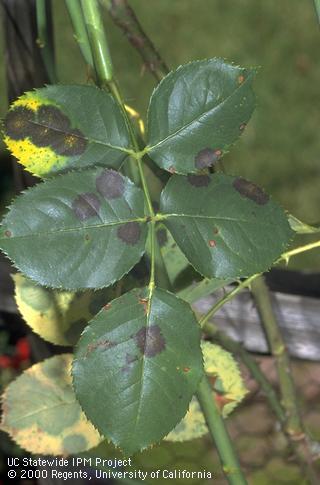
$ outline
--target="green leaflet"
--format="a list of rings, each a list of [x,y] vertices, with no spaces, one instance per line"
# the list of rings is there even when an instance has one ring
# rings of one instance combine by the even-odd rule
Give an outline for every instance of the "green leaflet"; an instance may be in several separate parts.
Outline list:
[[[320,231],[320,227],[318,226],[312,226],[301,221],[294,216],[290,214],[289,213],[288,220],[291,227],[296,233],[301,234],[310,234],[319,233]]]
[[[150,295],[147,289],[135,289],[113,301],[95,317],[85,329],[77,346],[73,368],[74,387],[81,406],[91,421],[103,435],[130,455],[160,440],[180,421],[187,411],[189,403],[196,389],[203,372],[200,345],[200,330],[190,306],[167,291],[156,289]]]
[[[82,331],[89,321],[110,299],[111,292],[109,288],[95,291],[89,290],[79,293],[67,291],[56,290],[38,285],[21,274],[17,273],[12,275],[15,285],[15,298],[19,311],[26,322],[32,329],[36,333],[46,340],[57,345],[67,346],[74,345],[78,340]]]
[[[185,270],[189,267],[190,269],[190,264],[173,238],[170,232],[166,229],[164,225],[160,224],[157,228],[157,237],[165,266],[172,285],[174,285],[178,277],[182,275],[185,287],[177,293],[179,297],[191,304],[203,297],[218,290],[231,283],[234,279],[223,279],[215,278],[211,279],[205,278],[198,282],[192,281],[191,283]]]
[[[188,261],[177,245],[172,236],[166,228],[162,224],[157,227],[157,239],[159,244],[162,257],[170,280],[172,285],[173,285],[176,279],[182,271],[186,269],[189,265]]]
[[[285,250],[293,234],[284,212],[262,189],[240,177],[233,177],[221,174],[206,175],[173,176],[162,193],[160,209],[164,214],[168,214],[165,223],[179,246],[196,270],[208,278],[231,278],[246,277],[267,270],[271,265]]]
[[[118,168],[130,149],[130,140],[121,110],[110,94],[93,86],[72,86],[54,85],[39,89],[25,94],[13,103],[5,119],[5,142],[12,153],[28,171],[39,176],[46,176],[75,168],[84,168],[89,166],[96,165]]]
[[[191,304],[202,298],[223,288],[233,282],[233,278],[225,279],[214,278],[212,279],[205,278],[198,283],[193,284],[187,287],[180,291],[179,290],[178,296],[186,301]]]
[[[112,170],[99,168],[78,172],[71,172],[31,188],[15,200],[3,222],[0,232],[0,246],[21,272],[41,285],[57,288],[69,289],[96,288],[108,286],[123,276],[139,261],[145,249],[147,226],[144,214],[144,204],[143,193],[127,178]]]
[[[151,97],[148,114],[148,143],[147,150],[149,155],[160,167],[172,172],[185,174],[198,171],[211,166],[223,155],[242,133],[254,110],[255,100],[252,88],[252,84],[256,71],[252,69],[246,69],[227,64],[222,59],[211,59],[202,61],[191,62],[170,73],[157,87]]]
[[[99,444],[101,438],[90,422],[87,421],[73,392],[70,374],[72,354],[55,356],[33,366],[27,370],[8,386],[2,398],[2,414],[1,429],[5,431],[24,449],[34,454],[57,455],[67,455],[87,450]]]

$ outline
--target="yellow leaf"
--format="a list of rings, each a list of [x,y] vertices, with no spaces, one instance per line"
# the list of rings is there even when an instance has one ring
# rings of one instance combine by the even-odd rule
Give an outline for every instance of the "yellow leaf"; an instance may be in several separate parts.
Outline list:
[[[1,429],[7,432],[16,443],[27,451],[35,454],[56,455],[66,455],[85,451],[99,444],[102,439],[91,423],[87,420],[76,399],[72,386],[70,371],[72,360],[72,354],[62,354],[48,359],[31,367],[27,370],[8,386],[2,398],[2,414]]]
[[[202,342],[202,348],[204,360],[204,368],[212,383],[215,390],[217,403],[221,409],[222,417],[227,417],[248,392],[244,386],[242,378],[237,364],[231,354],[220,347],[209,342]],[[204,417],[196,398],[194,397],[190,404],[189,410],[183,419],[164,439],[168,441],[185,441],[201,437],[208,432]],[[214,400],[214,392],[212,397]]]
[[[40,286],[18,273],[12,276],[15,284],[15,297],[18,308],[25,321],[32,329],[36,333],[49,342],[59,345],[74,345],[77,341],[81,332],[90,319],[93,317],[108,300],[107,295],[107,290],[89,291],[78,293],[56,290]]]

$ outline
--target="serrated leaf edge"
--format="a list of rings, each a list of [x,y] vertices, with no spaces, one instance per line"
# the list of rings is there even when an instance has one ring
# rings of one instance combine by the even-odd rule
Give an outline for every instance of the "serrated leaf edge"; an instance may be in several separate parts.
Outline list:
[[[215,278],[224,279],[231,278],[235,279],[242,278],[248,278],[256,274],[263,274],[270,271],[275,264],[279,262],[283,253],[288,249],[292,242],[296,234],[290,225],[288,218],[289,212],[279,203],[266,191],[269,197],[269,200],[273,201],[283,212],[286,216],[287,222],[292,234],[288,241],[284,247],[283,252],[278,258],[273,261],[274,262],[263,271],[251,274],[224,276],[214,276],[206,274],[200,271],[193,264],[188,258],[183,250],[177,242],[174,237],[166,223],[165,219],[163,222],[169,232],[187,259],[189,263],[194,269],[198,273],[205,278],[209,278],[210,279]],[[164,213],[163,215],[167,217],[173,216],[178,217],[184,215],[178,214],[170,214]],[[160,196],[160,209],[161,207],[161,200],[162,194],[172,177],[170,179],[162,190]],[[240,176],[236,175],[226,174],[228,175],[226,176],[236,178]],[[191,215],[186,215],[184,216],[195,217],[197,216]],[[259,185],[257,186],[264,190],[263,186]],[[183,174],[177,174],[180,175],[187,177],[187,175]],[[214,173],[209,175],[215,175]]]
[[[127,452],[122,448],[118,442],[114,441],[111,435],[107,436],[104,436],[107,441],[113,445],[116,449],[120,450],[122,454],[126,457],[132,456],[140,452],[150,449],[159,444],[168,433],[164,433],[158,440],[150,444],[142,445],[139,449],[135,451],[131,454],[127,454]],[[198,325],[200,341],[201,341],[201,328],[199,324],[198,320],[190,304],[175,294],[169,291],[162,288],[155,287],[155,289],[159,289],[163,292],[172,295],[180,301],[189,306],[189,309]],[[78,400],[78,396],[74,380],[75,378],[73,371],[73,363],[77,360],[73,358],[71,369],[72,386],[78,402],[83,412],[89,421],[91,424],[91,422],[81,404],[80,400]],[[89,321],[87,326],[83,330],[77,343],[75,346],[74,351],[76,352],[78,347],[80,343],[81,338],[85,332],[87,328],[95,317]],[[135,288],[126,293],[135,292],[139,293],[146,288],[146,287],[142,288]],[[189,409],[190,403],[196,391],[191,397],[186,412],[181,419],[185,416]],[[201,356],[202,370],[204,366],[203,352],[201,352]],[[120,299],[122,295],[121,296],[110,301],[110,304],[115,301]],[[201,374],[198,380],[198,386],[203,376],[203,375]],[[179,419],[172,429],[181,421]],[[92,423],[95,428],[100,433],[97,427]],[[98,312],[99,314],[103,309]]]
[[[249,71],[249,74],[243,83],[238,86],[229,96],[222,101],[219,106],[221,106],[229,100],[232,96],[249,83],[251,83],[256,75],[257,71],[256,67],[247,68],[243,67],[230,63],[225,62],[225,59],[215,57],[215,58],[192,61],[188,63],[179,66],[175,70],[171,71],[168,75],[164,77],[154,89],[151,96],[147,112],[147,127],[149,127],[149,115],[151,107],[151,103],[153,98],[164,82],[166,80],[184,68],[186,68],[192,65],[203,63],[209,63],[212,61],[219,61],[242,71]],[[154,145],[147,145],[144,150],[145,154],[147,152],[153,161],[153,159],[150,152],[155,148],[161,145],[165,142],[170,139],[177,134],[196,121],[197,118],[195,118],[185,126],[161,140]],[[223,155],[229,152],[229,150],[237,141],[241,134],[240,132],[238,137],[236,138],[233,143],[226,145],[223,151]],[[196,169],[189,172],[180,172],[177,168],[175,173],[180,174],[196,173],[198,171]],[[254,111],[256,104],[255,102],[252,112]],[[213,109],[209,109],[205,114],[206,114]],[[160,167],[163,169],[169,171],[164,167]],[[255,96],[253,92],[254,99]],[[217,107],[212,108],[216,109]]]
[[[36,280],[25,274],[22,270],[2,247],[0,250],[11,263],[14,269],[15,269],[32,281],[45,288],[69,291],[85,291],[89,289],[98,290],[111,286],[128,274],[141,259],[145,252],[145,248],[141,253],[140,257],[136,264],[135,264],[125,272],[118,278],[114,279],[107,285],[91,287],[79,287],[55,286],[50,286],[43,282]],[[103,167],[98,167],[87,167],[80,170],[71,170],[66,173],[59,173],[53,178],[42,180],[37,184],[22,191],[19,194],[12,198],[10,205],[6,206],[7,212],[1,221],[0,228],[6,223],[6,219],[10,211],[12,206],[15,202],[21,196],[35,190],[39,190],[38,187],[48,182],[50,183],[60,177],[68,176],[72,173],[77,174],[84,172],[91,171]],[[129,222],[145,222],[147,225],[149,221],[147,215],[143,218],[138,218],[134,220],[120,222],[119,224]],[[128,183],[142,193],[142,190],[133,183],[130,178],[122,174]],[[0,241],[6,239],[0,236]],[[115,170],[110,168],[106,168],[106,170]],[[81,228],[76,228],[73,230],[81,229]],[[109,225],[101,225],[103,227]],[[93,228],[97,226],[89,226]]]

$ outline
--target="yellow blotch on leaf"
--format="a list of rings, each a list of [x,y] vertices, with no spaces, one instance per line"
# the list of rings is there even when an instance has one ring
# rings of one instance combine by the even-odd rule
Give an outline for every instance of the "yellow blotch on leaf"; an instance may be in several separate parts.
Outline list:
[[[18,159],[21,164],[26,168],[26,170],[37,176],[42,176],[50,172],[53,168],[58,169],[66,165],[67,157],[58,155],[49,147],[39,147],[35,145],[27,138],[20,140],[12,140],[9,136],[5,136],[4,141],[14,157]]]
[[[227,417],[248,392],[244,385],[238,366],[231,354],[223,349],[219,346],[208,342],[202,342],[201,346],[203,352],[205,372],[214,384],[214,388],[216,392],[216,398],[219,398],[218,405],[221,409],[221,413],[224,418]],[[189,410],[183,419],[164,439],[168,441],[185,441],[201,437],[208,432],[204,417],[196,398],[193,398],[190,404]],[[212,399],[215,398],[213,392]]]
[[[34,111],[37,111],[40,106],[44,104],[44,100],[37,97],[32,93],[29,93],[25,94],[19,98],[12,104],[12,108],[14,108],[18,106],[22,106],[30,109]]]

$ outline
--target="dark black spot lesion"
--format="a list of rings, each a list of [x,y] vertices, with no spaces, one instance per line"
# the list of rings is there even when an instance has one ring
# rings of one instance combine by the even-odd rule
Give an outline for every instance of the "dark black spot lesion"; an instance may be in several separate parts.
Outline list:
[[[209,148],[204,148],[197,153],[195,157],[195,167],[198,169],[202,169],[212,167],[217,161],[220,157],[222,153],[221,150]]]
[[[117,234],[118,238],[122,240],[125,243],[129,245],[133,245],[137,244],[140,238],[141,233],[141,229],[139,223],[135,222],[129,222],[125,224],[120,226],[117,230]]]
[[[41,105],[38,110],[38,122],[45,125],[49,128],[56,130],[60,130],[61,132],[65,132],[69,130],[70,126],[70,122],[68,117],[58,108],[54,106],[50,105]]]
[[[62,128],[67,129],[69,128],[69,121],[57,108],[50,106],[40,106],[37,112],[37,117],[34,112],[34,117],[31,121],[32,130],[30,134],[32,141],[36,146],[41,147],[51,146],[55,150],[55,145],[60,145],[63,137]],[[57,131],[59,124],[54,124],[54,118],[58,118],[58,115],[54,116],[52,114],[58,112],[67,119],[67,123],[65,123],[63,127],[59,127],[59,131]]]
[[[96,178],[96,186],[99,193],[104,197],[109,200],[118,198],[122,196],[124,192],[125,188],[125,182],[123,176],[119,173],[113,170],[106,169]]]
[[[73,156],[82,154],[85,150],[87,146],[87,141],[82,133],[79,129],[72,129],[70,119],[57,107],[49,105],[43,105],[38,108],[34,132],[32,135],[32,140],[35,145],[40,146],[50,146],[57,154],[65,156]]]
[[[131,364],[132,364],[138,360],[139,358],[140,357],[133,355],[135,356],[130,356],[130,354],[126,354],[126,364],[130,365]]]
[[[5,130],[7,135],[14,140],[22,140],[28,137],[36,147],[50,147],[56,154],[66,156],[74,156],[82,154],[86,149],[88,143],[82,132],[78,129],[71,127],[70,119],[57,107],[50,105],[41,105],[36,112],[24,106],[19,106],[9,111],[5,120]]]
[[[161,329],[158,325],[154,324],[147,327],[143,327],[136,333],[135,337],[136,344],[142,354],[143,354],[147,357],[153,357],[165,350],[166,346],[166,342],[164,337],[162,334]]]
[[[86,357],[90,354],[98,349],[100,351],[105,351],[110,349],[118,345],[116,342],[111,341],[108,339],[102,339],[102,340],[91,343],[87,345],[86,351],[84,355]]]
[[[80,130],[75,129],[71,132],[65,135],[60,147],[55,151],[59,152],[60,149],[60,155],[67,156],[77,156],[82,154],[86,150],[87,146],[87,140],[83,136]]]
[[[29,123],[34,119],[34,111],[26,107],[20,106],[10,110],[7,115],[4,121],[5,134],[14,140],[21,140],[31,135],[30,128],[33,126]]]
[[[259,205],[265,205],[269,200],[269,195],[265,193],[262,189],[255,184],[241,177],[237,177],[233,183],[233,187],[243,196],[253,201]]]
[[[203,187],[207,187],[210,183],[211,178],[207,175],[190,175],[192,174],[188,175],[187,179],[190,184],[191,185],[198,188]]]
[[[79,195],[73,200],[72,205],[72,209],[77,218],[82,221],[95,216],[98,214],[101,205],[100,201],[97,196],[93,193],[84,193]]]
[[[135,355],[131,355],[127,353],[125,357],[125,365],[121,367],[121,371],[124,373],[127,373],[131,371],[134,365],[139,359],[139,357]]]

